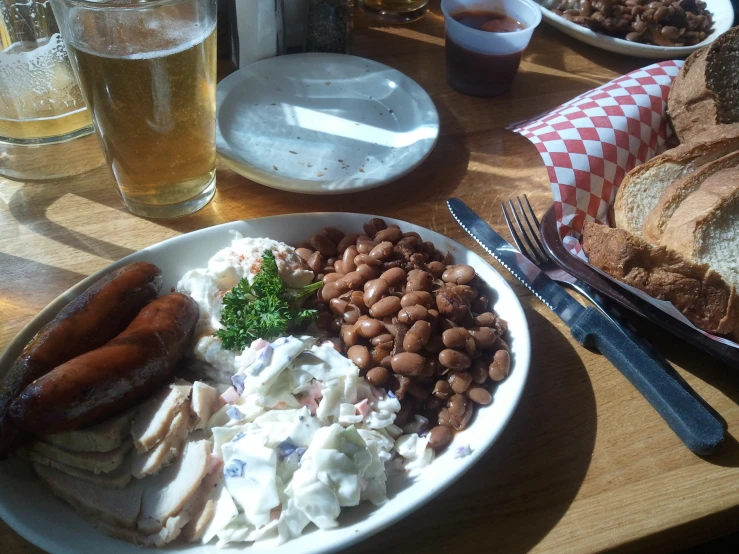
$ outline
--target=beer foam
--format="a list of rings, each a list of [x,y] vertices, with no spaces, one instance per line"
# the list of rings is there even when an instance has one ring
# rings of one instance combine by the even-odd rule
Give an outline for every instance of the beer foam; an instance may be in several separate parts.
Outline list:
[[[100,36],[85,29],[83,18],[76,20],[73,38],[69,42],[76,49],[91,55],[107,58],[137,60],[167,57],[187,50],[203,42],[215,31],[216,25],[215,21],[204,29],[202,22],[186,21],[156,20],[150,17],[131,22],[129,13],[125,18],[109,14],[105,21],[105,28],[112,30],[133,28],[142,35],[139,41],[131,42],[110,43],[98,45],[92,41],[100,41]],[[85,40],[91,37],[91,41]]]

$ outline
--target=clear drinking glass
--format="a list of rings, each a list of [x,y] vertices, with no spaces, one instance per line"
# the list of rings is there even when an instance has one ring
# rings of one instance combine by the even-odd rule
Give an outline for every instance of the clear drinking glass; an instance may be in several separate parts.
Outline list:
[[[194,212],[209,202],[215,192],[216,23],[217,15],[217,0],[51,0],[73,66],[93,118],[95,129],[125,205],[133,213],[146,217],[178,217]]]
[[[47,1],[0,1],[0,174],[19,179],[45,179],[72,175],[84,172],[100,165],[103,160],[94,137],[90,116],[78,87],[53,14]]]
[[[360,5],[364,10],[381,15],[386,19],[396,22],[409,22],[420,18],[426,13],[428,0],[360,0]]]

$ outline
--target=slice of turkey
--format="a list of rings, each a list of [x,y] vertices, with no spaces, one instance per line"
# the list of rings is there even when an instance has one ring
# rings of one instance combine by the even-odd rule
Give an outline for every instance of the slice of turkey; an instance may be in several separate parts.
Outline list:
[[[131,422],[137,410],[133,409],[102,423],[85,429],[63,432],[39,437],[42,441],[69,451],[82,452],[107,452],[117,449],[130,436]]]
[[[191,407],[193,419],[192,421],[193,429],[199,430],[205,428],[213,413],[215,404],[218,397],[218,392],[215,388],[200,381],[194,381],[192,390]]]
[[[42,441],[34,441],[27,446],[20,450],[20,455],[27,458],[33,453],[77,469],[91,471],[95,473],[110,473],[122,465],[126,455],[132,449],[132,441],[129,437],[117,448],[108,452],[79,452],[69,451]]]
[[[133,423],[131,430],[135,446],[138,452],[146,452],[164,439],[181,407],[189,397],[193,385],[184,381],[178,380],[173,383],[164,387],[146,402],[141,407]]]
[[[132,471],[134,478],[141,479],[157,473],[164,467],[172,462],[179,454],[187,436],[190,422],[190,401],[186,401],[180,407],[179,411],[173,420],[170,428],[163,440],[151,449],[143,453],[137,452],[134,459]]]
[[[26,449],[18,452],[19,457],[60,471],[66,474],[94,484],[113,489],[125,489],[130,482],[132,477],[131,469],[132,459],[132,454],[127,455],[123,463],[116,469],[108,473],[96,473],[92,471],[81,469],[61,463]]]

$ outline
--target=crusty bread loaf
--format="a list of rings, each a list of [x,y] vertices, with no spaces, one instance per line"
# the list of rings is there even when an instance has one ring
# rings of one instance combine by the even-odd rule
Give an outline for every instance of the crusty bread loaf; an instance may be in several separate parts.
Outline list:
[[[656,206],[662,193],[675,181],[691,174],[704,165],[732,152],[739,150],[739,124],[713,126],[697,137],[695,142],[685,143],[664,153],[633,169],[625,176],[619,187],[614,206],[614,223],[616,227],[625,229],[638,236],[642,236],[642,227],[646,217]]]
[[[726,281],[739,289],[739,167],[717,172],[703,182],[700,187],[683,201],[668,221],[661,239],[661,244],[675,251],[687,259],[700,264],[708,264],[712,269],[721,274]]]
[[[719,37],[711,44],[695,52],[689,56],[672,85],[668,98],[667,111],[675,131],[681,142],[692,141],[697,134],[714,125],[739,122],[739,92],[737,91],[736,80],[739,73],[739,27],[734,27]]]
[[[670,184],[661,194],[657,203],[644,220],[642,231],[643,238],[654,245],[660,244],[662,235],[668,222],[683,201],[700,188],[703,183],[713,175],[721,171],[732,168],[739,167],[739,150],[726,155],[701,167],[697,171]]]
[[[671,302],[679,310],[696,326],[714,334],[736,334],[739,327],[739,302],[736,297],[735,288],[731,286],[705,264],[692,263],[664,247],[654,247],[625,230],[612,228],[589,222],[584,227],[583,247],[591,263],[613,277],[645,292],[655,298]]]

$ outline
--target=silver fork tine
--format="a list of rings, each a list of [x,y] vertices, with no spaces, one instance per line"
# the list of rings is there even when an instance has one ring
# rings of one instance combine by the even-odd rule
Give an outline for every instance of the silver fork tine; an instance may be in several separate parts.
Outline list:
[[[519,237],[507,212],[506,208],[505,203],[501,203],[504,218],[508,227],[512,237],[517,247],[522,254],[532,262],[536,263],[526,249],[524,245],[521,241]]]
[[[529,213],[537,226],[533,227],[519,196],[517,200],[522,214],[525,220],[533,238],[539,250],[538,254],[542,257],[543,261],[547,261],[548,257],[545,249],[539,238],[539,234],[540,224],[530,204],[526,195],[522,195],[525,201],[529,211]]]
[[[509,205],[513,213],[513,216],[520,230],[524,240],[528,246],[530,250],[531,255],[533,256],[533,260],[537,265],[541,264],[545,260],[541,260],[539,255],[534,245],[528,235],[522,223],[516,210],[512,200],[509,200]],[[526,219],[525,214],[521,213],[525,220]]]

